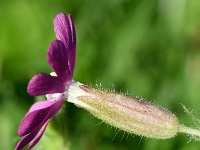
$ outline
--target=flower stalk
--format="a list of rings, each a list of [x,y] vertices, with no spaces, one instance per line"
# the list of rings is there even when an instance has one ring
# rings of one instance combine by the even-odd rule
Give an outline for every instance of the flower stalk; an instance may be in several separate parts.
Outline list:
[[[200,135],[200,130],[191,128],[192,127],[188,127],[183,125],[179,125],[178,130],[179,133],[184,133],[190,135],[194,137],[198,137],[199,139]]]
[[[180,124],[178,118],[174,114],[167,110],[159,106],[153,104],[137,97],[114,93],[109,91],[98,90],[86,85],[82,84],[78,82],[74,82],[69,88],[67,97],[69,102],[73,103],[77,106],[85,109],[96,117],[109,124],[120,129],[130,133],[150,138],[163,139],[167,139],[176,136],[179,132],[188,134],[192,136],[200,137],[200,130],[190,128]]]

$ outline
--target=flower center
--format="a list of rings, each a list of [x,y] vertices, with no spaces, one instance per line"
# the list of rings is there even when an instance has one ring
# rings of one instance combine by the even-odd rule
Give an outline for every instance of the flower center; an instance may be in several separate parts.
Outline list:
[[[52,94],[47,94],[45,95],[48,100],[53,101],[57,100],[65,95],[62,93],[54,93]]]

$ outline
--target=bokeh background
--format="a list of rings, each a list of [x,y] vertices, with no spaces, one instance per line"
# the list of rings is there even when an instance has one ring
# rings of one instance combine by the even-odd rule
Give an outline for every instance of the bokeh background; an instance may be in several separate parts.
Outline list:
[[[26,93],[26,87],[29,80],[33,75],[39,72],[44,72],[48,73],[52,71],[46,60],[46,54],[48,45],[55,39],[53,28],[53,19],[56,14],[60,12],[71,13],[74,19],[77,32],[77,59],[74,80],[97,87],[101,86],[103,88],[136,95],[143,97],[156,104],[163,106],[176,114],[184,125],[192,125],[192,121],[184,111],[181,104],[185,105],[189,109],[197,114],[200,113],[200,0],[81,0],[47,0],[43,1],[39,0],[1,0],[0,3],[0,150],[12,150],[20,138],[17,135],[17,128],[24,115],[32,104],[39,99],[44,99],[44,97],[35,98],[30,96]],[[102,123],[87,112],[66,102],[65,106],[59,114],[53,119],[48,127],[46,132],[39,144],[35,148],[35,150],[130,150],[199,150],[200,143],[195,141],[190,142],[190,138],[181,134],[172,139],[166,140],[162,140],[148,139],[133,135],[131,135]]]

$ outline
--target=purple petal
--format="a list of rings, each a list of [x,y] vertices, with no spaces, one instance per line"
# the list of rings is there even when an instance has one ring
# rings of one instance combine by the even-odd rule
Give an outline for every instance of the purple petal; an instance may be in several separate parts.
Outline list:
[[[66,16],[68,17],[70,25],[72,38],[72,48],[70,52],[69,59],[70,64],[72,72],[72,74],[73,74],[75,66],[76,52],[76,33],[75,28],[71,15]]]
[[[49,119],[59,111],[63,104],[63,102],[60,98],[59,100],[53,101],[48,101],[38,102],[33,105],[30,109],[29,111],[25,116],[21,122],[18,129],[18,134],[19,136],[23,136],[27,134],[28,134],[34,130],[39,126],[41,126]]]
[[[64,15],[66,14],[60,13],[59,15],[58,13],[54,19],[54,28],[56,35],[57,39],[62,41],[64,44],[66,48],[70,50],[72,46],[72,37],[70,24],[68,18]]]
[[[75,62],[76,48],[76,37],[75,30],[72,18],[69,14],[66,18],[65,14],[61,13],[57,15],[56,16],[54,20],[54,28],[56,35],[57,39],[62,41],[64,44],[66,48],[68,55],[69,66],[72,74],[73,74]]]
[[[34,112],[32,111],[36,111],[40,109],[44,109],[52,106],[56,101],[55,101],[43,100],[45,101],[40,101],[33,104],[30,108],[28,112],[29,113]]]
[[[68,60],[68,56],[66,48],[63,43],[62,41],[56,40],[50,44],[48,51],[48,56],[47,54],[48,60],[48,62],[50,65],[54,70],[58,76],[60,78],[65,82],[71,80],[72,80],[72,74],[69,67]]]
[[[39,126],[38,128],[37,128],[30,133],[26,136],[19,142],[15,148],[15,150],[20,150],[26,146],[28,144],[35,138],[40,130]],[[42,136],[44,132],[48,123],[48,120],[44,125],[44,127],[42,131]]]
[[[36,136],[33,142],[32,142],[28,148],[28,150],[31,150],[39,141],[43,135],[45,131],[48,124],[48,121],[43,127],[41,130],[41,131],[38,136],[37,134],[37,138]]]
[[[25,137],[19,142],[15,148],[15,150],[20,150],[26,146],[33,138],[37,135],[38,131],[34,131],[36,132],[32,132]]]
[[[65,90],[64,82],[58,78],[53,76],[51,76],[47,74],[38,74],[36,75],[30,80],[28,84],[27,91],[30,95],[35,96],[43,95],[47,94],[58,93],[63,93]]]

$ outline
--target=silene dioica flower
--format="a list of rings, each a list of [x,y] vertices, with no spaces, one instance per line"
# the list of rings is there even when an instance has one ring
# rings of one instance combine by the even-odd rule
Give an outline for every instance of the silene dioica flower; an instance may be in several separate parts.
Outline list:
[[[28,93],[33,96],[47,95],[47,100],[34,103],[29,110],[21,122],[18,129],[18,134],[22,139],[14,149],[18,150],[22,149],[29,144],[28,150],[33,148],[40,140],[50,120],[62,107],[64,103],[64,100],[73,103],[77,106],[85,109],[98,118],[111,125],[127,132],[150,138],[162,139],[166,139],[174,137],[180,132],[193,136],[200,137],[200,131],[197,129],[193,129],[180,124],[178,118],[172,113],[167,110],[137,97],[114,93],[109,91],[96,89],[78,82],[72,80],[74,71],[76,50],[76,37],[74,25],[71,16],[60,13],[54,18],[54,28],[57,39],[50,44],[47,55],[49,65],[51,66],[54,72],[50,74],[41,73],[34,76],[30,81],[27,88]]]

